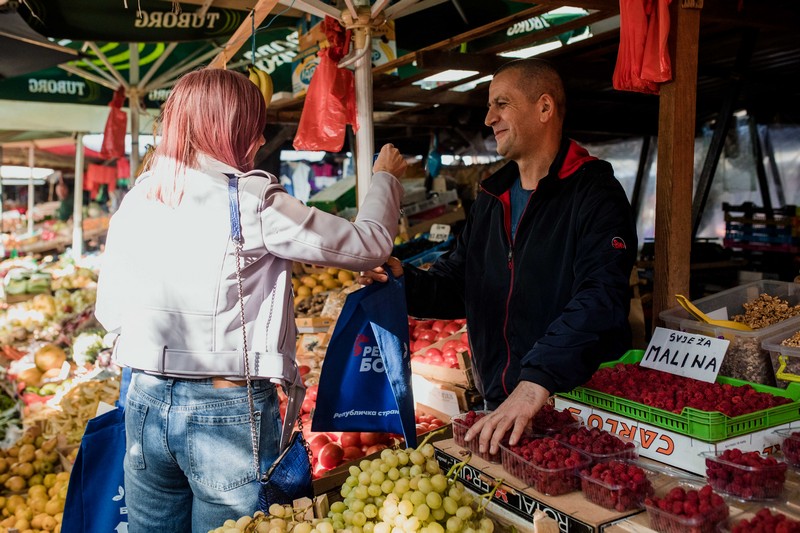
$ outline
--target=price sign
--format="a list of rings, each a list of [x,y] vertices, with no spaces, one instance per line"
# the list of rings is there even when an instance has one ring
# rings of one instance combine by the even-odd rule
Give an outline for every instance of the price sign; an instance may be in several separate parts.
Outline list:
[[[449,225],[443,224],[433,224],[429,232],[429,240],[433,242],[443,242],[448,239],[451,229]]]
[[[729,340],[719,339],[703,335],[682,332],[658,327],[654,333],[641,362],[642,366],[711,383],[715,381],[729,344]]]

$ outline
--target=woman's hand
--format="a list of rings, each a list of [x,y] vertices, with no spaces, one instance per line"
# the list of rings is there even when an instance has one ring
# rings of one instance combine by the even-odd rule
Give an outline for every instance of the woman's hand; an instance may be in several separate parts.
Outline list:
[[[401,261],[394,257],[389,257],[384,265],[368,271],[361,271],[356,280],[360,285],[369,285],[375,281],[382,283],[388,282],[388,276],[386,273],[387,266],[395,277],[399,277],[403,275],[403,269]]]
[[[382,148],[373,166],[373,173],[384,171],[389,173],[399,179],[405,173],[407,166],[405,160],[398,150],[391,144],[385,144]]]

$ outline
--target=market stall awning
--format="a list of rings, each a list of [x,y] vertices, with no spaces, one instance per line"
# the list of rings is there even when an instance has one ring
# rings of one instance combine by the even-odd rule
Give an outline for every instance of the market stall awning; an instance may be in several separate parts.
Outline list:
[[[55,44],[33,30],[27,25],[20,15],[15,12],[0,12],[0,79],[10,78],[50,67],[75,59],[78,55],[77,51]]]

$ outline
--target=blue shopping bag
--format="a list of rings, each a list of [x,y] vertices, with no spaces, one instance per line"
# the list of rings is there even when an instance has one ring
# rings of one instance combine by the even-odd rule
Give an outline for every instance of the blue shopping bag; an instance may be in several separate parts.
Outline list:
[[[416,433],[411,377],[408,322],[403,277],[395,278],[390,274],[387,283],[374,283],[348,295],[328,346],[322,369],[312,424],[312,431],[361,431],[403,433],[407,447],[416,447]]]
[[[126,447],[125,440],[124,409],[118,408],[92,419],[88,423],[70,476],[61,529],[62,533],[92,533],[127,532],[127,509],[125,505],[123,463]]]

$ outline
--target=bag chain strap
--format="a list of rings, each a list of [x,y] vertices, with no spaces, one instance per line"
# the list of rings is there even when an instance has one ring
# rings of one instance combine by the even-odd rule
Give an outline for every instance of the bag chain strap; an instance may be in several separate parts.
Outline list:
[[[257,474],[257,479],[261,477],[258,455],[259,441],[256,430],[255,417],[255,408],[252,389],[252,383],[249,365],[249,356],[246,331],[245,326],[245,311],[243,295],[243,285],[241,271],[241,254],[242,246],[241,239],[234,239],[236,266],[237,285],[238,295],[240,306],[240,314],[241,326],[243,337],[243,350],[249,412],[249,416],[253,454],[254,467]]]
[[[253,464],[259,480],[261,477],[260,464],[258,456],[259,448],[259,438],[256,430],[255,415],[255,406],[253,397],[252,382],[249,363],[249,354],[245,323],[245,313],[243,284],[241,272],[241,253],[243,248],[241,230],[237,227],[238,231],[232,231],[232,240],[234,244],[238,299],[239,298],[241,327],[243,338],[242,344],[245,369],[251,438],[253,453]],[[309,445],[305,438],[301,440],[309,459],[309,464],[313,464],[313,455]],[[232,207],[231,215],[238,220],[238,201]],[[300,414],[298,414],[297,423],[298,429],[302,436],[303,424]],[[267,329],[271,322],[274,306],[272,304],[267,321]],[[238,180],[236,180],[236,193],[238,197]],[[316,502],[316,497],[311,498]]]

